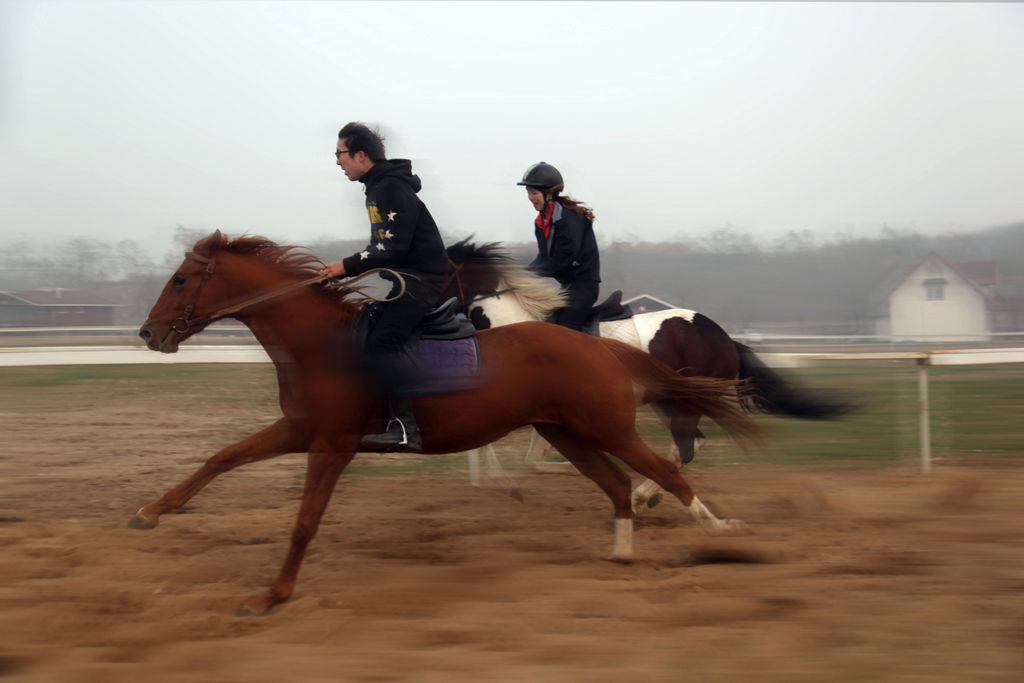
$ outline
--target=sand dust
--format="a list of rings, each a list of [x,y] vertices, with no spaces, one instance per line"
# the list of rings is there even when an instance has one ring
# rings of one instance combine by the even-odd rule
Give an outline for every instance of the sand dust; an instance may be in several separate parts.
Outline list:
[[[86,389],[30,393],[0,405],[4,444],[0,456],[0,679],[38,682],[523,681],[1018,681],[1024,671],[1024,468],[1009,460],[938,469],[924,477],[911,466],[874,469],[717,466],[693,471],[689,480],[711,509],[749,522],[756,534],[736,539],[709,539],[676,504],[665,503],[641,517],[636,531],[637,562],[627,565],[605,561],[612,542],[611,506],[593,484],[579,477],[517,474],[525,504],[499,491],[471,488],[457,471],[441,471],[422,476],[350,476],[343,479],[307,557],[294,598],[263,618],[233,616],[245,594],[266,586],[281,566],[300,494],[305,458],[291,455],[228,473],[195,498],[183,514],[168,515],[150,532],[125,528],[130,514],[190,472],[214,450],[274,417],[249,405],[211,407],[166,396],[95,400]],[[502,443],[502,458],[512,463],[526,447],[524,433]]]

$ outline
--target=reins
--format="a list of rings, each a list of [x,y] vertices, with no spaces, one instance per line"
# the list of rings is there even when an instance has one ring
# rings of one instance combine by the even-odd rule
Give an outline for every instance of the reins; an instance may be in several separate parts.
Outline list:
[[[461,270],[467,262],[460,263],[456,264],[449,256],[448,261],[452,272],[445,282],[442,291],[446,291],[454,279],[458,289],[458,301],[468,308],[472,304],[478,301],[489,298],[497,298],[504,294],[514,292],[514,288],[509,287],[487,294],[481,294],[467,300],[460,274]]]
[[[512,293],[516,290],[511,287],[507,287],[507,288],[494,291],[494,292],[486,294],[481,294],[474,297],[467,302],[467,306],[478,301],[490,298],[496,298],[508,293]]]
[[[319,283],[329,279],[327,276],[317,275],[250,298],[236,304],[222,308],[210,315],[196,318],[189,318],[198,303],[203,289],[214,273],[216,260],[190,251],[185,254],[187,259],[205,264],[203,276],[191,303],[187,305],[182,314],[172,322],[172,328],[180,334],[196,326],[204,326],[228,316],[233,315],[252,306],[289,295],[310,285]],[[399,272],[385,268],[370,269],[350,279],[345,284],[345,289],[351,289],[351,285],[370,275],[383,272],[389,273],[395,277],[399,286],[399,292],[392,297],[378,298],[370,296],[365,297],[372,301],[384,303],[397,300],[406,293],[407,286],[404,276]]]

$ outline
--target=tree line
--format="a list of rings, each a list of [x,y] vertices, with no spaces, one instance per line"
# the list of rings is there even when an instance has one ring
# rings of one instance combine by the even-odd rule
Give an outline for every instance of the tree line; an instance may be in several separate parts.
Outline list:
[[[664,242],[606,242],[601,246],[603,293],[622,288],[626,297],[646,293],[701,312],[737,330],[779,324],[798,329],[847,333],[871,333],[874,319],[884,314],[888,294],[912,267],[934,251],[949,261],[995,261],[1001,276],[1000,286],[1009,298],[1024,293],[1024,222],[981,231],[931,236],[883,227],[877,237],[869,238],[841,234],[822,242],[809,232],[794,232],[766,244],[729,225],[701,237]],[[184,253],[209,231],[178,225],[174,234],[173,247],[159,260],[133,240],[107,241],[79,237],[44,249],[25,238],[14,241],[0,255],[0,291],[61,288],[94,290],[121,304],[120,315],[128,325],[141,319]],[[364,243],[358,240],[320,240],[306,245],[311,252],[329,261],[360,250]],[[535,253],[535,243],[506,243],[511,254],[525,264]],[[464,236],[445,235],[449,244]]]

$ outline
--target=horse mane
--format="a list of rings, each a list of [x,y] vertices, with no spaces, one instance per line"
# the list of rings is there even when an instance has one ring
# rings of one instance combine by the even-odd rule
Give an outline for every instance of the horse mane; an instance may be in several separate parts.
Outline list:
[[[325,264],[322,260],[311,253],[304,247],[292,245],[279,245],[268,238],[256,235],[244,235],[237,238],[228,240],[223,244],[221,248],[240,254],[251,254],[257,256],[260,260],[276,266],[282,270],[285,274],[299,278],[306,278],[314,276]]]
[[[561,287],[520,265],[500,242],[490,242],[477,246],[467,238],[450,246],[447,250],[449,258],[455,263],[471,263],[495,273],[499,281],[499,291],[508,289],[529,316],[538,320],[546,320],[553,311],[566,306],[567,296]]]
[[[514,259],[508,253],[504,246],[499,242],[490,242],[479,245],[469,241],[470,237],[449,246],[446,251],[450,260],[456,263],[472,262],[481,266],[496,268],[500,266],[514,263]]]
[[[286,275],[300,279],[305,279],[318,275],[321,268],[326,265],[324,261],[310,252],[307,247],[284,244],[280,245],[268,238],[257,235],[243,235],[233,239],[226,239],[220,248],[239,254],[253,255],[262,261],[278,268]],[[334,279],[320,285],[323,292],[333,295],[337,299],[337,303],[352,305],[357,303],[345,300],[348,295],[353,293],[365,296],[364,288],[360,285],[348,286],[342,280]]]

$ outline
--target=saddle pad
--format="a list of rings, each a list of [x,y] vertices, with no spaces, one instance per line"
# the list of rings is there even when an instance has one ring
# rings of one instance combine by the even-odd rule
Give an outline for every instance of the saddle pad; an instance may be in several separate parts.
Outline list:
[[[475,337],[453,340],[419,340],[413,348],[418,367],[418,375],[410,393],[421,396],[466,390],[478,385],[480,362],[478,342]]]

